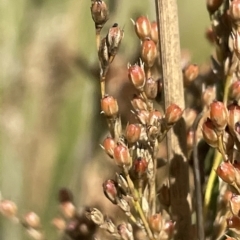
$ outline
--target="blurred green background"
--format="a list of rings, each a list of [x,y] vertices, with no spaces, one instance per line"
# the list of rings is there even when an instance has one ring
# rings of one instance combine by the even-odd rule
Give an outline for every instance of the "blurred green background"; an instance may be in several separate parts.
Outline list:
[[[41,216],[48,239],[57,239],[55,232],[50,226],[50,221],[58,213],[57,192],[60,187],[69,187],[74,193],[76,203],[80,206],[85,201],[83,195],[92,189],[84,189],[82,183],[92,179],[84,177],[83,172],[87,163],[89,165],[100,149],[99,142],[106,126],[103,118],[99,113],[99,86],[97,78],[98,65],[95,42],[94,28],[89,9],[92,1],[70,0],[0,0],[0,107],[1,111],[0,118],[1,139],[0,150],[0,190],[3,198],[13,200],[18,206],[20,215],[33,210]],[[182,48],[191,50],[193,62],[201,64],[208,60],[211,52],[210,47],[204,38],[204,31],[209,24],[209,20],[204,1],[178,0],[179,16]],[[148,15],[151,21],[155,19],[154,1],[143,1],[109,0],[110,12],[110,19],[104,28],[103,33],[115,22],[124,27],[125,35],[118,57],[114,60],[116,66],[121,63],[125,66],[132,60],[136,53],[139,43],[134,33],[130,18],[134,19],[140,15]],[[0,217],[0,240],[29,239],[22,228]]]

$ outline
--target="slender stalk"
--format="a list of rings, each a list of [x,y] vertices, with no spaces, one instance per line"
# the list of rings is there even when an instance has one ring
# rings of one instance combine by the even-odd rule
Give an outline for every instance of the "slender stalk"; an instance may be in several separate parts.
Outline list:
[[[178,23],[178,17],[176,0],[155,0],[158,26],[159,32],[158,32],[161,63],[161,71],[163,80],[164,102],[165,110],[171,103],[175,103],[184,109],[185,107],[182,74],[181,68],[180,45]],[[176,221],[176,226],[177,232],[174,239],[190,240],[191,224],[190,204],[189,181],[188,163],[186,157],[186,139],[185,124],[182,118],[169,132],[167,136],[167,148],[169,168],[170,192],[171,201],[172,219]]]
[[[197,135],[197,131],[199,123],[202,117],[202,113],[200,113],[194,122],[193,126],[194,136],[194,145],[193,154],[194,174],[195,191],[196,197],[196,202],[197,228],[198,240],[203,240],[205,239],[204,234],[204,227],[203,214],[202,197],[202,193],[201,182],[199,165],[198,156],[198,152]]]
[[[133,200],[132,202],[136,210],[139,214],[145,228],[148,235],[151,240],[154,240],[153,235],[151,231],[148,223],[146,218],[144,214],[141,206],[139,202],[139,197],[137,192],[134,187],[134,185],[128,173],[128,170],[126,169],[124,169],[124,173],[130,190],[133,198]]]
[[[216,177],[216,173],[215,171],[221,162],[222,158],[222,157],[221,153],[217,150],[215,150],[215,154],[214,161],[209,178],[207,183],[205,195],[204,202],[204,219],[206,220],[208,208],[209,208],[210,201],[212,193],[212,191]]]

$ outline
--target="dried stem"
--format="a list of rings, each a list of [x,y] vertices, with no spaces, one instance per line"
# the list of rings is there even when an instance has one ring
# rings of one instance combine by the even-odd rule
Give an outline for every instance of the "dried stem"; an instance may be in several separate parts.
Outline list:
[[[178,105],[184,109],[185,106],[184,101],[184,96],[182,76],[180,61],[180,45],[178,24],[177,5],[175,0],[156,0],[156,10],[159,33],[159,46],[161,61],[161,71],[163,80],[164,102],[165,109],[172,103],[178,103]],[[182,239],[186,240],[190,239],[191,225],[190,205],[188,201],[190,196],[189,191],[189,175],[186,157],[185,130],[185,125],[182,118],[175,126],[174,129],[170,130],[167,136],[167,148],[169,167],[170,193],[171,199],[172,219],[176,220],[177,233],[174,239]]]
[[[194,174],[195,189],[196,199],[196,206],[197,224],[197,228],[198,240],[203,240],[205,239],[204,234],[204,226],[203,215],[202,192],[201,185],[200,172],[198,154],[198,150],[197,135],[197,131],[199,124],[199,123],[202,118],[203,113],[200,113],[195,120],[193,125],[194,137],[194,145],[193,154]]]

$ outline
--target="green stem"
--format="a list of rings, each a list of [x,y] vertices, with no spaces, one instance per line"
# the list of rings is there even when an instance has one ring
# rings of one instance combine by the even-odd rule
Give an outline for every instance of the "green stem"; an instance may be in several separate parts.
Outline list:
[[[221,153],[217,150],[215,150],[215,154],[214,161],[209,178],[207,183],[205,195],[204,200],[204,218],[206,221],[207,215],[207,211],[208,211],[211,198],[213,188],[216,177],[217,176],[215,171],[221,162],[222,158],[222,157]]]

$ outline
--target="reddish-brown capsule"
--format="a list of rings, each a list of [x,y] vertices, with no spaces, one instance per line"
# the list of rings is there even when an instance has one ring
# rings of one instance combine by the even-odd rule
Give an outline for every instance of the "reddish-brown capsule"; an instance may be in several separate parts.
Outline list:
[[[128,76],[130,81],[131,81],[135,88],[141,91],[143,91],[143,90],[145,83],[145,73],[143,67],[136,64],[135,65],[129,66],[128,69]]]
[[[147,110],[147,105],[145,101],[140,97],[136,95],[134,95],[133,99],[131,101],[132,107],[133,105],[134,110]]]
[[[216,33],[214,32],[212,27],[208,27],[210,28],[207,28],[205,32],[205,36],[208,41],[210,44],[214,44],[216,40]]]
[[[74,216],[76,212],[76,208],[72,202],[64,202],[60,204],[60,208],[64,216],[69,219],[74,217]]]
[[[142,42],[141,54],[141,58],[147,67],[150,68],[153,66],[157,56],[157,49],[156,45],[153,40],[152,40],[148,38]]]
[[[137,19],[135,22],[135,30],[138,37],[142,40],[143,40],[147,37],[150,37],[151,31],[151,24],[148,18],[144,16],[142,16],[138,18]]]
[[[151,38],[155,43],[156,45],[158,42],[158,28],[157,23],[158,22],[154,21],[152,22],[151,23]]]
[[[219,8],[223,2],[223,0],[207,0],[207,10],[208,10],[210,14],[212,14],[219,9]]]
[[[135,124],[129,124],[128,126],[127,124],[126,131],[126,138],[129,144],[130,143],[134,143],[138,141],[140,137],[141,131],[141,127],[139,125]]]
[[[119,110],[117,100],[111,96],[106,96],[101,99],[101,108],[105,116],[110,117],[114,117],[118,115]]]
[[[193,130],[189,130],[187,133],[187,139],[186,137],[187,146],[188,150],[189,150],[193,149],[194,143],[194,131]]]
[[[232,216],[231,218],[227,218],[226,223],[227,221],[227,226],[228,228],[233,229],[240,230],[240,218],[236,216]]]
[[[164,227],[163,228],[166,233],[167,234],[169,239],[171,239],[174,233],[175,226],[175,222],[172,221],[172,220],[168,220],[170,221],[166,221],[164,224]]]
[[[201,98],[203,107],[206,106],[208,107],[214,100],[215,98],[216,100],[216,88],[214,87],[209,87],[207,88],[206,88],[204,92],[202,94]]]
[[[24,221],[26,224],[28,226],[32,228],[39,228],[40,226],[40,220],[39,216],[35,213],[34,212],[31,212],[27,213],[24,217]]]
[[[107,180],[102,184],[104,185],[102,185],[105,196],[114,204],[117,204],[119,196],[117,181],[116,183],[114,180],[110,179],[108,180]]]
[[[158,91],[158,81],[155,80],[151,77],[147,79],[144,87],[144,91],[148,99],[152,99],[152,100],[156,98]]]
[[[108,137],[104,139],[103,143],[103,147],[106,153],[112,158],[113,158],[113,154],[115,146],[116,146],[115,142],[113,138],[108,136]]]
[[[133,230],[131,224],[121,223],[123,224],[118,225],[117,229],[119,234],[122,238],[123,239],[129,240],[127,239],[133,239]]]
[[[232,134],[234,134],[234,133],[236,129],[236,125],[240,120],[240,106],[237,105],[239,104],[233,103],[232,104],[228,106],[228,126]]]
[[[104,222],[104,217],[101,211],[100,211],[96,208],[90,208],[86,213],[86,217],[92,221],[97,225],[102,225]]]
[[[97,29],[101,29],[106,22],[107,22],[108,18],[108,10],[107,6],[105,2],[101,0],[95,0],[91,2],[93,3],[92,4],[90,10],[91,10],[92,18],[95,23],[96,30]]]
[[[147,169],[148,165],[148,163],[145,158],[140,157],[136,159],[135,159],[133,163],[133,168],[134,172],[137,176],[137,177],[141,178],[144,174],[146,174]]]
[[[73,195],[71,191],[72,190],[70,190],[67,188],[61,188],[58,193],[58,199],[60,203],[67,202],[73,202]]]
[[[111,63],[116,55],[120,45],[122,39],[124,35],[124,33],[122,29],[121,30],[117,23],[115,23],[109,30],[109,31],[106,38],[107,42],[109,58],[109,62]]]
[[[51,223],[55,226],[56,229],[60,231],[64,231],[66,227],[66,223],[64,219],[59,217],[57,217],[53,219]]]
[[[216,171],[217,175],[225,182],[229,184],[232,184],[235,180],[235,170],[233,165],[229,162],[225,162],[221,163],[218,167]]]
[[[7,217],[11,218],[15,216],[17,213],[17,207],[15,203],[9,200],[4,200],[0,201],[0,213]]]
[[[149,225],[152,231],[158,233],[162,230],[163,221],[162,220],[162,215],[159,213],[157,213],[149,217]]]
[[[230,209],[233,215],[239,216],[240,212],[240,195],[233,195],[230,200],[229,203],[230,201]]]
[[[234,0],[230,2],[229,13],[229,14],[231,18],[234,22],[234,23],[238,24],[240,20],[240,0]]]
[[[168,107],[167,108],[165,114],[165,118],[167,125],[172,125],[176,123],[182,116],[183,112],[181,108],[177,105],[176,104],[172,104]]]
[[[227,124],[228,120],[228,113],[227,109],[223,103],[219,101],[214,101],[214,102],[210,104],[210,118],[215,127],[217,131],[223,131],[225,128]]]
[[[117,145],[114,149],[114,158],[117,165],[121,167],[125,165],[126,166],[130,166],[131,164],[131,159],[128,148],[126,147],[128,146],[126,146],[121,143],[117,143]]]
[[[194,81],[197,78],[199,73],[199,69],[198,65],[194,64],[191,64],[189,65],[185,68],[183,72],[184,80],[184,85],[187,86],[191,84],[193,80]]]
[[[235,81],[231,86],[229,90],[229,94],[232,99],[236,101],[238,101],[240,98],[240,81],[238,80],[239,81]]]
[[[196,120],[197,114],[198,114],[196,110],[191,108],[187,108],[186,110],[185,108],[185,112],[184,117],[186,125],[186,129],[188,129],[193,125],[195,118]]]
[[[202,127],[202,131],[204,140],[211,146],[215,148],[218,147],[218,137],[215,130],[215,127],[210,119],[209,118],[203,123]]]
[[[157,110],[154,110],[150,112],[149,115],[149,120],[148,124],[151,125],[153,125],[158,126],[159,124],[160,119],[162,119],[162,117],[163,117],[161,112]]]
[[[137,112],[137,116],[141,124],[146,125],[148,123],[149,117],[149,112],[145,110],[140,110],[138,111]]]

